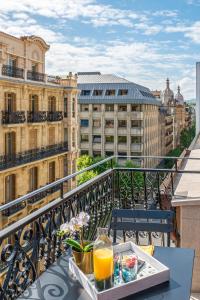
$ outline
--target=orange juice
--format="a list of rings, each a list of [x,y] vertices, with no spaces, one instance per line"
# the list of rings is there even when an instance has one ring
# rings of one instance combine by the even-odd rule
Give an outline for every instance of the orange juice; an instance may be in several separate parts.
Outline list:
[[[96,280],[103,280],[109,278],[113,275],[113,253],[112,249],[106,248],[102,248],[94,250],[93,256],[94,268],[94,276]]]

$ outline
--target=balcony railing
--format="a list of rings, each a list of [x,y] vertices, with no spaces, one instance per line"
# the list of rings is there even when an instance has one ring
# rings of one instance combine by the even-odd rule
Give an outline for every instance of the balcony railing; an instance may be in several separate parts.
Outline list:
[[[59,121],[63,120],[63,116],[62,111],[56,111],[52,112],[51,111],[47,112],[47,121],[52,122]]]
[[[61,80],[62,79],[58,76],[54,76],[48,75],[47,78],[47,82],[50,83],[56,84],[60,84]]]
[[[11,216],[16,213],[22,210],[26,207],[26,202],[21,202],[21,203],[14,205],[11,207],[2,212],[2,215],[7,217]]]
[[[46,111],[36,111],[38,112],[31,111],[27,111],[27,122],[30,123],[39,123],[47,121],[47,115]]]
[[[24,69],[15,67],[8,65],[3,65],[2,68],[2,75],[16,78],[20,78],[23,79],[24,77]]]
[[[27,79],[30,80],[35,81],[44,82],[45,78],[45,74],[44,73],[34,72],[29,70],[28,72],[27,70]]]
[[[39,276],[41,272],[48,268],[62,253],[66,253],[67,247],[63,246],[61,238],[57,235],[57,231],[62,223],[66,222],[83,210],[90,214],[90,220],[89,225],[85,233],[85,239],[91,240],[95,239],[97,227],[103,227],[109,224],[111,213],[113,208],[168,209],[171,207],[171,200],[174,193],[176,178],[176,174],[187,173],[200,173],[200,170],[190,171],[182,170],[178,168],[180,160],[189,158],[165,157],[150,157],[142,156],[142,160],[153,159],[158,162],[169,159],[175,162],[173,169],[155,168],[127,168],[121,167],[113,168],[113,163],[117,161],[120,157],[110,157],[85,169],[49,184],[0,207],[0,213],[14,206],[23,202],[27,202],[53,188],[60,189],[60,197],[13,224],[1,230],[0,233],[2,267],[7,275],[2,280],[0,290],[0,299],[10,299],[10,294],[14,300]],[[64,194],[63,189],[64,184],[87,171],[100,169],[105,170],[94,178],[84,183],[68,193]],[[147,233],[130,232],[126,232],[127,235],[139,238],[149,237]],[[17,282],[19,278],[23,278],[22,284],[15,284],[13,289],[13,284]],[[153,238],[158,239],[163,237],[154,232]],[[176,221],[174,224],[174,235],[177,232]],[[139,157],[128,157],[130,161]],[[25,272],[22,274],[21,264]]]
[[[23,111],[10,112],[8,111],[2,111],[2,124],[17,124],[24,123],[26,121],[25,112]]]
[[[12,167],[28,163],[34,161],[44,159],[44,158],[60,154],[65,152],[68,151],[68,146],[67,142],[63,142],[63,143],[56,144],[41,148],[37,149],[30,150],[23,152],[21,152],[14,154],[0,156],[0,170],[4,170]]]

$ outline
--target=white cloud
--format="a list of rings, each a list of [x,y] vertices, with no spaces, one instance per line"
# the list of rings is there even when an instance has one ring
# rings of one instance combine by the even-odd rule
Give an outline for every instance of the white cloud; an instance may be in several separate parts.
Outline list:
[[[175,26],[170,26],[166,27],[165,31],[169,33],[184,33],[185,38],[186,37],[188,37],[194,42],[200,44],[200,21],[198,21],[192,24],[193,25],[188,26],[184,24],[178,24]]]

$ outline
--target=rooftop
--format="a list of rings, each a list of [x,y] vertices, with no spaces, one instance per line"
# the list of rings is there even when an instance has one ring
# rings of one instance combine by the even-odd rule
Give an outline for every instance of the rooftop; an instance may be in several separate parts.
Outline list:
[[[116,75],[110,74],[102,74],[99,72],[78,72],[78,88],[82,91],[88,91],[85,94],[81,93],[79,97],[79,102],[83,104],[84,103],[126,103],[149,104],[159,105],[162,103],[156,99],[148,88],[137,84],[120,77]],[[102,91],[101,95],[95,95],[93,90],[100,90]],[[111,95],[109,95],[105,92],[108,90],[114,90],[114,93]],[[124,94],[120,93],[120,90],[125,90]]]

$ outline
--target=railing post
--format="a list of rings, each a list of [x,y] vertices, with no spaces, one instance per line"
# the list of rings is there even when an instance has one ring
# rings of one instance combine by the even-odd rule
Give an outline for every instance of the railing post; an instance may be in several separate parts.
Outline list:
[[[147,173],[143,172],[144,184],[144,208],[147,209],[148,209],[147,198],[147,194],[146,179],[146,174]]]

